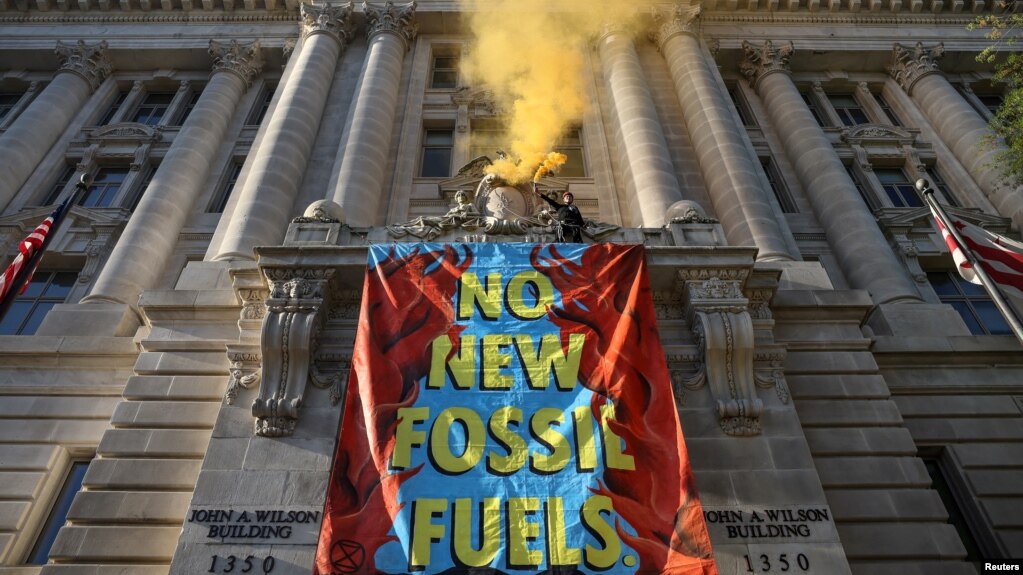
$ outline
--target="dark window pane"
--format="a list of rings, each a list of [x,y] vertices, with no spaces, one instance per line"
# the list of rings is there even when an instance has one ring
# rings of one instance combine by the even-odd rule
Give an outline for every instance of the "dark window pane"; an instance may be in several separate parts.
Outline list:
[[[450,69],[457,68],[459,60],[457,57],[449,56],[439,56],[435,58],[435,69]]]
[[[987,297],[987,293],[982,286],[969,282],[957,273],[953,272],[951,275],[955,278],[956,284],[961,292],[969,296],[980,296]]]
[[[901,122],[896,114],[882,94],[876,93],[874,96],[885,114],[892,126],[902,126]]]
[[[57,302],[39,301],[33,309],[19,333],[23,335],[29,335],[34,334],[47,314]]]
[[[93,184],[88,190],[85,196],[81,201],[81,205],[85,207],[110,207],[120,190],[122,185],[128,174],[128,169],[124,168],[102,168],[97,173],[94,179]]]
[[[237,183],[242,167],[241,163],[235,162],[229,167],[229,171],[218,193],[213,199],[207,209],[207,213],[222,213]]]
[[[801,95],[810,112],[819,125],[823,127],[825,126],[823,119],[816,106],[813,100],[809,95],[805,93],[801,93]]]
[[[10,93],[0,93],[0,120],[3,120],[7,116],[20,100],[22,94]]]
[[[985,332],[967,302],[963,301],[951,301],[953,302],[948,302],[960,315],[973,335],[983,335]]]
[[[43,205],[51,205],[57,203],[62,193],[73,175],[75,171],[74,167],[68,166],[61,172],[47,196]]]
[[[52,279],[49,284],[44,293],[47,298],[58,298],[64,300],[73,288],[78,276],[77,272],[55,272]]]
[[[421,174],[422,177],[448,177],[450,174],[450,170],[452,150],[449,148],[425,148],[423,154],[423,158]]]
[[[1012,335],[1010,329],[1006,321],[992,301],[973,301],[972,303],[975,311],[981,322],[990,334],[997,335]]]
[[[434,89],[451,89],[457,87],[458,75],[459,57],[454,55],[442,55],[433,57],[431,79],[431,83],[430,87]]]
[[[20,328],[23,323],[30,312],[33,305],[33,301],[15,301],[11,306],[6,314],[0,322],[0,335],[16,335],[20,333]]]
[[[46,288],[50,278],[50,273],[36,273],[33,276],[25,290],[17,297],[22,298],[36,298],[40,296]]]
[[[453,144],[453,133],[449,130],[428,130],[426,133],[426,137],[425,144],[428,146],[440,145],[441,146]]]
[[[927,278],[937,295],[942,296],[942,295],[955,296],[961,295],[957,289],[954,281],[948,272],[928,272]]]
[[[98,125],[105,125],[111,122],[111,121],[116,114],[127,97],[127,92],[122,91],[118,93],[115,99],[105,113]]]
[[[152,126],[158,124],[165,114],[175,94],[161,93],[152,93],[147,95],[145,99],[136,112],[132,121]]]
[[[174,125],[182,125],[184,124],[194,108],[201,94],[200,92],[196,91],[191,94],[178,120]]]
[[[67,478],[55,502],[43,529],[27,563],[41,565],[47,562],[49,553],[59,531],[66,521],[69,510],[74,497],[81,488],[88,466],[88,462],[74,462]]]

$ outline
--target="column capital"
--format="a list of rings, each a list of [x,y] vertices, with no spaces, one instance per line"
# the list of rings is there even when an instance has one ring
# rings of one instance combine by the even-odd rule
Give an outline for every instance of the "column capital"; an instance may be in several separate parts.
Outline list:
[[[258,40],[245,44],[232,40],[228,43],[222,43],[215,40],[210,40],[208,52],[215,59],[212,68],[214,74],[221,72],[227,72],[235,74],[245,83],[246,87],[250,86],[254,77],[260,73],[264,64]]]
[[[685,34],[697,37],[695,23],[701,12],[701,5],[678,4],[668,10],[654,9],[653,16],[656,28],[651,34],[651,40],[655,42],[658,47],[663,50],[665,44],[672,38],[681,34]]]
[[[57,41],[56,52],[60,65],[57,71],[66,71],[76,74],[88,82],[94,91],[100,85],[112,71],[112,66],[107,54],[108,43],[104,40],[95,45],[87,45],[82,39],[75,44],[67,44],[61,41]]]
[[[762,78],[772,73],[778,72],[789,73],[789,61],[795,49],[791,40],[776,48],[771,40],[767,40],[759,47],[747,41],[743,41],[744,56],[740,64],[740,71],[755,90],[759,82]]]
[[[891,63],[888,69],[889,73],[908,94],[912,95],[912,88],[919,80],[928,75],[941,73],[937,62],[944,54],[943,42],[929,48],[925,48],[921,41],[912,48],[907,48],[898,43],[894,43]]]
[[[601,24],[596,35],[596,41],[598,44],[605,39],[611,36],[618,36],[623,35],[632,40],[632,36],[622,22],[618,22],[606,21]]]
[[[305,38],[317,34],[326,34],[335,39],[344,48],[354,35],[353,2],[349,2],[340,6],[334,7],[329,3],[319,6],[311,4],[302,4],[300,8],[302,33]]]
[[[382,33],[389,33],[401,38],[407,50],[418,33],[418,24],[414,21],[417,4],[414,0],[408,3],[397,7],[393,2],[388,1],[382,6],[370,4],[364,1],[363,7],[367,20],[367,35],[371,38]]]

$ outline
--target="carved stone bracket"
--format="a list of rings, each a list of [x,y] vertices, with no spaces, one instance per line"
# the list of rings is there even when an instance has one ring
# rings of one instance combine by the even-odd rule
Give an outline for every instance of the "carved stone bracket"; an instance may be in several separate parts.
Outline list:
[[[788,405],[791,396],[784,377],[784,362],[787,354],[782,348],[766,351],[756,351],[754,359],[755,364],[754,377],[757,387],[764,389],[774,389],[777,396],[782,403]]]
[[[227,351],[228,358],[230,362],[230,380],[223,401],[227,405],[233,405],[241,389],[253,389],[260,379],[260,364],[261,358],[258,346],[239,344],[229,344]]]
[[[315,34],[326,34],[335,39],[344,49],[354,36],[354,4],[350,2],[344,5],[335,7],[329,4],[318,5],[302,3],[300,8],[301,16],[301,25],[304,36],[308,37]]]
[[[346,393],[351,363],[351,358],[346,356],[340,356],[333,358],[322,358],[326,361],[330,361],[336,365],[335,369],[327,371],[321,369],[315,360],[310,368],[310,377],[314,385],[321,389],[329,389],[329,394],[331,406],[337,406]]]
[[[763,411],[763,402],[757,397],[753,366],[755,337],[753,321],[748,310],[748,300],[743,296],[741,280],[725,279],[716,276],[702,281],[686,282],[687,316],[702,359],[697,374],[681,382],[683,389],[695,389],[707,384],[715,400],[722,430],[730,436],[751,436],[761,433],[760,416]]]
[[[225,44],[212,39],[209,44],[209,54],[213,57],[214,61],[212,68],[214,74],[223,71],[235,74],[242,79],[247,87],[251,86],[252,81],[261,71],[263,67],[263,62],[259,40],[247,44],[243,44],[233,40]]]
[[[907,48],[898,43],[894,43],[891,63],[888,69],[889,73],[908,94],[912,96],[912,89],[919,80],[928,75],[942,73],[938,67],[938,61],[944,54],[943,42],[929,48],[924,48],[923,43],[919,42],[911,49]]]
[[[402,40],[406,49],[409,49],[418,32],[418,26],[415,20],[415,12],[417,5],[415,1],[396,7],[392,1],[388,1],[382,6],[369,4],[368,2],[363,2],[363,7],[367,20],[367,36],[371,38],[382,33],[389,33]]]
[[[776,48],[771,40],[766,40],[763,44],[757,46],[747,41],[743,41],[742,45],[744,53],[744,57],[740,64],[740,71],[754,89],[757,89],[760,80],[769,74],[778,72],[789,73],[789,61],[794,52],[794,47],[791,41]]]
[[[266,305],[266,315],[262,322],[261,345],[263,360],[260,392],[252,407],[253,416],[257,418],[255,429],[256,435],[270,437],[291,436],[297,424],[307,385],[312,378],[315,383],[323,375],[317,373],[312,364],[317,335],[322,328],[330,302],[330,282],[334,275],[334,269],[282,268],[269,268],[262,270],[270,287]]]
[[[89,83],[93,90],[97,89],[100,85],[112,71],[112,66],[107,54],[108,43],[104,40],[95,45],[88,45],[80,39],[76,44],[68,44],[58,41],[55,49],[59,62],[59,71],[66,71],[76,74]]]

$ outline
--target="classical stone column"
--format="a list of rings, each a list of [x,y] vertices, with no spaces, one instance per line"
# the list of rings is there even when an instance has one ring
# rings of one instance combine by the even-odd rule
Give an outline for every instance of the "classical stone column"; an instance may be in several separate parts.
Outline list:
[[[244,45],[232,40],[228,45],[211,40],[208,51],[214,59],[212,76],[154,176],[92,289],[83,302],[95,301],[128,304],[134,306],[142,290],[153,287],[164,271],[165,265],[176,245],[179,234],[197,199],[201,196],[211,169],[211,165],[240,99],[263,66],[259,41]]]
[[[631,38],[621,26],[607,25],[597,42],[609,95],[621,135],[621,163],[625,168],[627,189],[633,217],[639,219],[644,227],[660,227],[666,224],[666,215],[670,206],[683,198],[650,92]]]
[[[685,123],[716,213],[720,219],[730,243],[738,245],[755,245],[760,249],[757,259],[761,261],[794,260],[794,255],[790,253],[774,211],[758,176],[751,151],[747,148],[732,114],[730,99],[721,89],[704,55],[693,26],[701,8],[679,5],[667,13],[655,12],[658,25],[654,37],[666,60],[680,102]]]
[[[354,32],[353,4],[342,6],[302,4],[301,11],[304,40],[300,53],[292,56],[297,59],[294,70],[282,90],[279,102],[267,125],[264,136],[244,184],[219,251],[214,260],[254,260],[253,247],[260,245],[272,245],[282,242],[294,203],[318,129],[338,59]]]
[[[112,67],[107,55],[107,43],[103,41],[95,45],[86,45],[82,40],[74,45],[57,42],[56,52],[60,65],[54,78],[32,103],[28,106],[0,137],[0,211],[8,205],[48,151],[64,131],[92,94],[111,72]]]
[[[986,121],[947,80],[938,68],[937,61],[944,55],[943,43],[927,49],[919,42],[912,49],[895,43],[889,72],[923,112],[940,137],[970,174],[1001,215],[1011,218],[1017,227],[1023,228],[1023,189],[1012,185],[1002,176],[997,157],[1008,149],[1000,142],[993,144],[985,139],[991,134]]]
[[[404,57],[417,33],[417,26],[414,21],[416,5],[414,1],[399,7],[388,1],[384,6],[376,6],[363,2],[366,17],[369,45],[362,76],[356,89],[352,119],[342,139],[343,143],[335,161],[336,179],[332,199],[343,208],[347,224],[354,226],[375,225],[381,198],[384,194],[383,186],[399,92],[401,73]]]
[[[846,277],[853,287],[868,290],[876,304],[908,300],[919,301],[920,297],[907,270],[894,254],[831,144],[809,110],[789,75],[788,62],[794,50],[791,42],[776,48],[769,40],[758,46],[744,41],[745,56],[741,64],[741,71],[763,100],[774,128],[778,133],[819,221],[825,228],[829,243]]]

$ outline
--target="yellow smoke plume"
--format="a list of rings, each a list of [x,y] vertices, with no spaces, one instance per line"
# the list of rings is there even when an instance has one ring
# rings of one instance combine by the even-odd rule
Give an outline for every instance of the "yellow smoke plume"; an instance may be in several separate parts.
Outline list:
[[[491,89],[498,108],[505,111],[506,144],[511,158],[498,160],[487,170],[508,182],[515,184],[537,179],[560,167],[568,159],[559,153],[560,163],[549,155],[559,138],[575,125],[579,125],[590,103],[585,76],[589,49],[606,22],[625,24],[633,21],[643,2],[620,0],[598,0],[562,2],[547,0],[459,0],[473,43],[468,57],[462,62],[463,74],[475,87]]]

